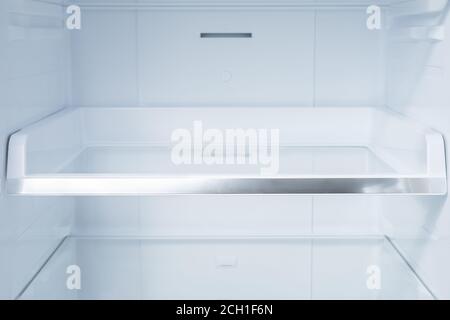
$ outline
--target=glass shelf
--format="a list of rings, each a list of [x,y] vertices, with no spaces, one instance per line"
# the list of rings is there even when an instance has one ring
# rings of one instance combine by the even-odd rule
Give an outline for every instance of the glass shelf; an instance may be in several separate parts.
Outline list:
[[[137,239],[115,238],[83,238],[71,237],[66,239],[22,293],[19,299],[433,299],[432,295],[386,238],[312,238],[308,237],[221,239]],[[68,277],[67,268],[74,265],[80,268],[80,290],[69,290],[66,285]],[[380,277],[373,283],[371,276]]]
[[[128,195],[188,194],[388,194],[443,195],[447,193],[444,141],[442,135],[406,117],[393,113],[386,109],[364,108],[235,108],[225,108],[91,108],[66,109],[18,132],[11,137],[9,145],[7,178],[8,192],[12,194],[53,196]],[[204,126],[218,131],[239,128],[279,130],[279,152],[271,155],[268,163],[251,164],[248,154],[243,154],[244,164],[208,164],[207,157],[202,157],[201,164],[177,164],[171,157],[174,144],[171,139],[173,132],[178,129],[189,130],[200,118]]]

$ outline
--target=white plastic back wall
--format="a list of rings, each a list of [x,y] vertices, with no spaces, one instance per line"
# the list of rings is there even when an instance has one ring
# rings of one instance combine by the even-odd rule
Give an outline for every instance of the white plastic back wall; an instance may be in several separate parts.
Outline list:
[[[121,10],[115,10],[113,5],[96,1],[98,6],[82,5],[83,19],[82,30],[72,33],[74,105],[81,106],[279,106],[379,106],[383,104],[384,75],[382,47],[383,31],[369,31],[366,26],[367,7],[355,1],[355,6],[350,6],[344,11],[332,6],[316,10],[307,5],[288,9],[244,8],[213,9],[200,6],[198,10],[131,6]],[[252,33],[252,38],[201,38],[200,33]],[[137,1],[141,6],[152,2],[146,1]],[[264,3],[264,1],[251,1],[247,3]]]
[[[343,236],[382,235],[378,211],[378,198],[367,196],[315,196],[228,196],[213,195],[207,196],[122,197],[99,197],[79,198],[78,203],[74,235],[78,236],[147,237],[242,237],[262,236],[270,237],[339,235]]]

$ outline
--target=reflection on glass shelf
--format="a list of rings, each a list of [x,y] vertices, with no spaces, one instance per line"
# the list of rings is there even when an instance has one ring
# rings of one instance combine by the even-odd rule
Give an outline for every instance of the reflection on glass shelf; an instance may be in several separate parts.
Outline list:
[[[352,239],[330,238],[274,238],[220,239],[154,239],[92,238],[67,238],[22,294],[20,299],[432,299],[433,297],[387,240],[383,238],[358,238]],[[79,266],[81,290],[69,290],[66,285],[70,276],[67,272],[69,266]]]
[[[244,164],[204,164],[182,164],[176,165],[172,160],[171,155],[172,149],[168,147],[89,147],[85,149],[69,162],[56,172],[61,173],[102,174],[153,174],[157,175],[228,174],[259,174],[261,168],[276,165],[280,175],[331,174],[338,175],[389,174],[396,172],[367,147],[282,147],[279,151],[279,159],[276,164],[271,163],[265,164],[251,164],[247,158]],[[202,157],[203,162],[207,160]]]

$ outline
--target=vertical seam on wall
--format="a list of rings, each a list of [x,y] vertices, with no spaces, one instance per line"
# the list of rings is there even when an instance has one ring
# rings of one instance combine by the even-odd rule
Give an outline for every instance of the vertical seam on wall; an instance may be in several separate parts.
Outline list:
[[[143,279],[144,272],[143,267],[143,249],[142,240],[143,236],[142,227],[142,222],[141,224],[142,219],[141,214],[142,216],[142,197],[138,197],[137,200],[137,204],[138,224],[137,228],[140,239],[139,240],[139,249],[138,253],[139,259],[139,285],[138,289],[139,299],[143,299],[144,292]]]
[[[389,47],[389,42],[388,44],[389,39],[386,31],[388,27],[389,19],[389,13],[384,7],[381,12],[382,12],[382,19],[381,23],[382,27],[382,36],[381,34],[382,40],[382,60],[384,68],[383,69],[382,91],[383,97],[382,101],[383,105],[382,107],[389,107],[389,92],[388,88],[389,84],[389,78],[388,76],[390,68],[389,67],[389,57],[388,53]]]
[[[313,29],[313,106],[315,107],[317,106],[316,97],[316,85],[317,85],[316,81],[316,77],[317,71],[316,73],[317,59],[317,9],[314,10]]]
[[[312,237],[310,241],[310,285],[310,300],[313,300],[314,296],[314,245],[315,245],[314,241],[314,237]]]
[[[310,298],[312,301],[313,297],[313,292],[314,278],[313,280],[314,272],[314,207],[315,203],[314,201],[315,199],[313,195],[311,198],[311,237],[312,235],[310,242]]]
[[[143,296],[144,289],[143,282],[144,284],[143,277],[143,246],[142,244],[143,240],[141,239],[138,240],[139,246],[138,254],[139,264],[139,268],[138,289],[138,294],[139,300],[143,300],[144,297]]]
[[[139,10],[135,10],[135,62],[135,74],[136,94],[136,102],[137,106],[141,106],[141,100],[139,78]]]
[[[68,39],[67,40],[66,39],[68,48],[67,49],[67,64],[66,68],[67,76],[66,75],[67,81],[67,86],[66,84],[67,90],[66,88],[67,92],[66,102],[69,106],[73,106],[74,104],[73,91],[73,60],[72,55],[73,49],[72,35],[66,30],[67,35]]]
[[[74,103],[73,98],[73,89],[72,72],[73,68],[72,49],[72,35],[65,25],[66,18],[66,8],[64,4],[61,4],[61,12],[63,19],[64,23],[63,30],[64,34],[63,35],[65,46],[65,62],[64,71],[66,84],[65,93],[65,107],[73,106]]]
[[[314,222],[314,211],[315,203],[314,199],[315,200],[314,196],[311,196],[311,219],[310,228],[311,228],[310,232],[313,236],[315,232],[314,227],[315,229]]]

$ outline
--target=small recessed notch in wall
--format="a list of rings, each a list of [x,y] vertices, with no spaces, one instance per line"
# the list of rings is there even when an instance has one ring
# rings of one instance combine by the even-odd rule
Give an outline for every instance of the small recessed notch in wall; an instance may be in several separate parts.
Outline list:
[[[200,33],[200,38],[252,38],[254,34],[250,33]]]

